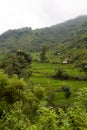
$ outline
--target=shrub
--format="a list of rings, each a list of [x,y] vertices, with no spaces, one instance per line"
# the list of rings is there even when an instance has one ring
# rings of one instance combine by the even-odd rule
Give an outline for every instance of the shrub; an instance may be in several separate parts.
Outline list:
[[[58,68],[54,76],[52,76],[56,79],[60,79],[63,80],[66,79],[64,80],[69,79],[69,76],[66,71],[61,68]]]

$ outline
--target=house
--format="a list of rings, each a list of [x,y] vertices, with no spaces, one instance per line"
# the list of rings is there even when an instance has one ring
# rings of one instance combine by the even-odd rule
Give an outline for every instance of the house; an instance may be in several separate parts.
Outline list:
[[[68,62],[67,59],[63,60],[62,64],[63,63],[64,64],[68,64]]]

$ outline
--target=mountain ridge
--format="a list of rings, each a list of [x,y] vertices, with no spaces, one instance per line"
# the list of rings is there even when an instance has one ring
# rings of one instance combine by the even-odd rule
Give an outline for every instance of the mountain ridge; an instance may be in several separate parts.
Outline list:
[[[87,22],[87,15],[83,15],[85,16],[80,16],[74,19],[72,19],[62,23],[54,25],[53,26],[39,29],[34,30],[33,31],[31,27],[25,27],[25,28],[9,30],[4,33],[1,35],[0,36],[0,52],[6,51],[4,52],[9,52],[13,51],[12,52],[18,49],[22,49],[28,51],[39,51],[40,47],[43,45],[51,46],[55,44],[56,45],[65,41],[68,39],[77,32],[82,25]]]

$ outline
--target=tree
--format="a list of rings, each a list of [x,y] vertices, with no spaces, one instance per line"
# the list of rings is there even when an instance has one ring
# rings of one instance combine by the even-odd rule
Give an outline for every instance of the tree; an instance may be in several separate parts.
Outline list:
[[[63,91],[66,99],[68,100],[70,98],[71,94],[70,88],[68,87],[62,87],[62,91]]]
[[[40,56],[40,60],[41,62],[45,62],[47,58],[46,56],[47,46],[42,46]]]
[[[28,78],[31,74],[31,72],[29,68],[30,68],[30,66],[32,59],[30,55],[21,50],[18,50],[15,54],[11,54],[8,56],[6,58],[3,62],[1,68],[3,68],[7,74],[11,75],[12,76],[14,74],[16,74],[20,77],[24,77],[25,79],[26,75]]]

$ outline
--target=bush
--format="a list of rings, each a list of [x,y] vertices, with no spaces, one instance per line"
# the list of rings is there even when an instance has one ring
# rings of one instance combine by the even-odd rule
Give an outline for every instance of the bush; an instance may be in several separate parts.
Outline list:
[[[69,79],[69,76],[66,71],[61,68],[58,68],[54,76],[52,76],[56,79],[59,79],[64,80]]]

